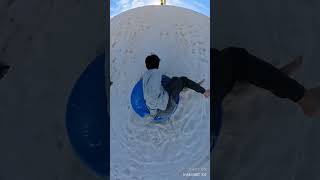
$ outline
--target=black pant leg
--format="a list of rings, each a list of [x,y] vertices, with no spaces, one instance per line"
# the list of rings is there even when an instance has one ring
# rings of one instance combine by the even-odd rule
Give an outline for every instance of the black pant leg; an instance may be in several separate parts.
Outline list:
[[[176,77],[172,77],[169,81],[164,87],[164,88],[168,93],[171,98],[173,97],[174,98],[181,92],[183,88],[183,84],[181,80],[179,79],[181,78]]]
[[[277,96],[281,98],[287,98],[295,102],[299,100],[304,94],[305,88],[295,80],[289,77],[283,72],[272,65],[260,59],[255,56],[248,53],[245,49],[237,48],[228,48],[224,50],[225,57],[231,58],[232,63],[233,77],[233,81],[248,82],[262,88],[270,91]],[[225,59],[221,59],[222,61]]]
[[[212,87],[213,103],[211,106],[211,112],[213,112],[213,118],[210,124],[211,132],[211,136],[217,137],[219,134],[221,126],[221,105],[224,98],[232,89],[236,82],[248,82],[265,89],[269,90],[277,96],[283,98],[288,98],[295,102],[299,100],[304,95],[305,89],[303,86],[296,81],[292,79],[275,67],[250,54],[244,49],[232,47],[224,49],[221,51],[214,49],[210,49],[211,65],[211,83]],[[214,143],[210,146],[213,148]]]
[[[195,82],[191,80],[186,77],[173,77],[167,84],[164,88],[168,92],[169,96],[175,99],[177,99],[177,98],[182,90],[185,88],[189,88],[199,93],[203,93],[202,94],[206,91],[205,90],[202,86]]]
[[[181,80],[183,84],[183,88],[188,88],[193,90],[199,93],[203,94],[205,91],[205,90],[202,86],[195,82],[191,80],[186,77],[182,76],[184,77],[180,77]]]

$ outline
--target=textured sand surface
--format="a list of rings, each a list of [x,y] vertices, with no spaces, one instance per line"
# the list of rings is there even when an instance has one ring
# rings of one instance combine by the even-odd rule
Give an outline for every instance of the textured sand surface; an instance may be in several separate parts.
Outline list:
[[[193,11],[182,8],[170,6],[146,6],[127,11],[111,19],[110,64],[111,79],[113,83],[111,87],[111,105],[110,109],[111,125],[111,179],[119,179],[123,180],[132,179],[159,180],[209,179],[209,114],[210,102],[201,95],[191,91],[186,92],[181,94],[181,100],[177,110],[168,124],[141,124],[142,119],[137,116],[130,105],[130,96],[132,88],[146,70],[144,63],[145,57],[155,52],[161,59],[160,70],[165,74],[171,76],[186,76],[196,81],[207,79],[202,86],[209,87],[209,53],[210,39],[209,18]],[[192,172],[188,168],[205,168],[206,177],[195,178],[183,177],[183,172]],[[199,169],[194,171],[201,172]]]

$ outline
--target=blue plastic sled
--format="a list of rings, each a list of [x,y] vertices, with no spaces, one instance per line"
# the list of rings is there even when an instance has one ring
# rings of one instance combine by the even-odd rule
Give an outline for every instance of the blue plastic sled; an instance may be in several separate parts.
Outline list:
[[[73,87],[67,106],[66,119],[66,127],[69,139],[72,146],[76,153],[85,164],[99,175],[105,177],[109,177],[109,163],[110,159],[109,154],[109,133],[110,129],[107,101],[105,82],[105,72],[104,68],[105,58],[104,54],[97,57],[87,68],[81,75]]]
[[[143,88],[143,81],[141,78],[136,84],[133,89],[131,95],[131,104],[135,112],[142,118],[149,115],[150,113],[146,105],[146,103],[144,99]],[[159,113],[155,116],[154,121],[154,122],[159,123],[165,122],[165,121],[169,120],[171,116],[175,111],[177,107],[179,102],[179,98],[174,100],[170,98],[169,99],[169,100],[167,108],[165,111],[159,111]],[[164,76],[163,77],[163,82],[161,83],[165,83],[168,81],[168,77]]]

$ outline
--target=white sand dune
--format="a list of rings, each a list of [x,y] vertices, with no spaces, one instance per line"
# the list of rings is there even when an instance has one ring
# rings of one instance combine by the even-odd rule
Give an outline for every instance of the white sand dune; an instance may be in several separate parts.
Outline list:
[[[193,179],[183,176],[183,172],[190,172],[188,168],[205,168],[207,176],[199,179],[209,179],[209,148],[209,114],[210,102],[201,95],[191,91],[182,93],[180,103],[170,122],[163,124],[142,124],[143,119],[139,118],[130,106],[130,96],[132,88],[146,70],[144,63],[145,57],[155,52],[161,59],[160,68],[163,73],[170,76],[186,76],[196,81],[205,79],[204,86],[209,87],[210,78],[209,73],[209,55],[210,37],[209,18],[193,11],[182,8],[170,6],[146,6],[127,11],[111,19],[111,39],[110,43],[111,53],[110,62],[111,66],[110,71],[112,84],[111,89],[110,111],[111,123],[111,179],[168,180]]]

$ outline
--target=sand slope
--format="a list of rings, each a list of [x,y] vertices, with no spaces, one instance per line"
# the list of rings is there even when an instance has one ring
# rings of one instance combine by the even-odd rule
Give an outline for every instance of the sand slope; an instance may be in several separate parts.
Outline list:
[[[146,70],[144,63],[145,57],[155,52],[161,59],[160,70],[170,76],[187,76],[196,81],[206,79],[203,86],[208,87],[210,82],[209,73],[209,41],[210,37],[209,30],[209,18],[205,16],[186,9],[170,6],[146,6],[127,11],[111,19],[110,64],[110,76],[113,83],[111,87],[111,105],[110,109],[111,125],[111,179],[150,179],[155,180],[188,179],[181,174],[189,171],[188,168],[206,168],[207,176],[200,179],[209,179],[209,100],[198,94],[191,91],[182,94],[179,106],[170,123],[164,124],[155,124],[141,125],[142,120],[133,111],[130,104],[130,96],[132,88]]]

